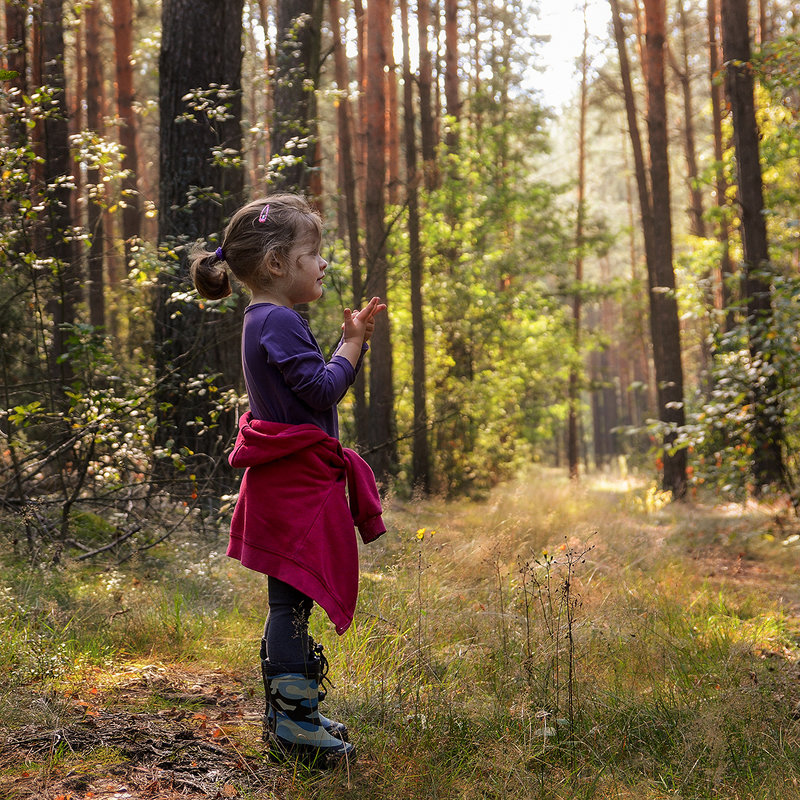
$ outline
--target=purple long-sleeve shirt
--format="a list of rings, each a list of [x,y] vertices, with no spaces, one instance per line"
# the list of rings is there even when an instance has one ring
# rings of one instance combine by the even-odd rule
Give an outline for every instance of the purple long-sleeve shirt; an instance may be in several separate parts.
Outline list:
[[[242,362],[250,409],[255,418],[285,424],[313,423],[333,437],[338,438],[338,423],[337,404],[355,379],[356,371],[346,358],[336,354],[327,362],[305,319],[293,309],[269,303],[256,303],[245,308],[242,336]]]

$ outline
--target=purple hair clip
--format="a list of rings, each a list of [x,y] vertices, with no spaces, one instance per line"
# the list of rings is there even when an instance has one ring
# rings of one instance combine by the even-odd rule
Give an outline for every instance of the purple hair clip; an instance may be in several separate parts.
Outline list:
[[[224,253],[222,247],[218,247],[215,252],[216,258],[220,261],[224,261],[225,259]]]
[[[269,202],[263,208],[260,213],[258,220],[261,224],[267,220],[270,206]]]

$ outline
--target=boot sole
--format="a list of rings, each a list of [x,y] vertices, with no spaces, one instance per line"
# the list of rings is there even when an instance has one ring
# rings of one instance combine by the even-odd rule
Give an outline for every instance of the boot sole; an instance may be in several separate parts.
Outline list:
[[[323,726],[330,735],[346,743],[350,742],[349,737],[349,733],[346,727],[340,727],[330,726],[332,727]],[[274,735],[268,721],[268,717],[264,716],[262,723],[262,741],[266,743]]]
[[[332,769],[347,762],[353,763],[356,759],[356,748],[351,745],[349,750],[341,751],[336,751],[329,748],[318,748],[311,745],[298,744],[279,739],[272,734],[267,737],[268,746],[267,753],[270,760],[276,763],[282,763],[292,760],[311,768]]]

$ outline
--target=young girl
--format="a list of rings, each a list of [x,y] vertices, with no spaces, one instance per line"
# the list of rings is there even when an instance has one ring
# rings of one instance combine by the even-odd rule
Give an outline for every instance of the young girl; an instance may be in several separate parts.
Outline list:
[[[229,460],[233,466],[246,468],[232,521],[228,554],[248,567],[268,575],[269,611],[261,644],[261,661],[266,695],[265,736],[280,755],[291,754],[324,766],[356,755],[343,724],[320,715],[318,706],[328,665],[321,648],[309,637],[308,624],[314,600],[323,607],[341,635],[352,622],[358,587],[358,557],[354,521],[365,543],[385,532],[374,476],[362,458],[338,442],[337,404],[354,381],[375,324],[374,317],[387,307],[375,297],[361,311],[344,310],[343,336],[333,357],[327,363],[305,319],[293,309],[296,304],[313,302],[321,297],[327,262],[320,256],[321,220],[301,195],[280,194],[253,201],[235,213],[225,231],[221,246],[213,253],[200,246],[190,255],[191,274],[200,296],[219,300],[232,292],[226,267],[252,294],[243,321],[242,360],[250,410],[240,419],[238,439]]]

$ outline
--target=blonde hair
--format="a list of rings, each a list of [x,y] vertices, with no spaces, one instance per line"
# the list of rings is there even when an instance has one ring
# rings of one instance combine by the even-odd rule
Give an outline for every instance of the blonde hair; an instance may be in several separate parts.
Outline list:
[[[322,220],[303,195],[287,194],[276,194],[251,201],[234,213],[224,232],[220,247],[215,253],[207,250],[205,244],[197,244],[189,254],[190,274],[199,295],[210,300],[221,299],[231,294],[231,284],[225,264],[237,279],[251,291],[269,286],[270,276],[266,267],[270,259],[274,259],[289,269],[287,257],[292,246],[305,236],[315,236],[319,242],[322,235]]]

